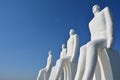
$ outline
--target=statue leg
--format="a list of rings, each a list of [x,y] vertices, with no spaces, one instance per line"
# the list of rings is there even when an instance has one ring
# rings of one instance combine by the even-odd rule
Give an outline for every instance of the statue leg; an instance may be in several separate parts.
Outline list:
[[[58,60],[56,65],[56,69],[55,80],[57,80],[58,79],[63,67],[63,66],[65,62],[69,62],[70,60],[70,56],[65,56],[67,57],[64,57]]]
[[[86,45],[85,45],[81,47],[80,50],[80,55],[78,63],[77,70],[75,78],[75,80],[82,80],[82,77],[84,72],[86,59]]]
[[[49,80],[50,72],[45,72],[44,75],[44,80]],[[42,78],[42,80],[43,80],[43,79]]]
[[[40,70],[38,75],[37,80],[42,80],[44,78],[45,70],[46,69],[41,69],[43,70]]]
[[[83,79],[81,80],[92,80],[93,78],[93,76],[96,66],[98,54],[98,48],[104,48],[106,45],[106,40],[102,39],[100,40],[92,41],[90,42],[86,45],[87,49],[86,60],[85,67],[85,71],[83,77]]]

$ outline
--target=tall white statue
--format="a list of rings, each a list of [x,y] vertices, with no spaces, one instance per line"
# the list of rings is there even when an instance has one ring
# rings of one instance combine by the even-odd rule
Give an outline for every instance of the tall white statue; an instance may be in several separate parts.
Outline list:
[[[62,59],[65,55],[66,57],[67,52],[66,45],[64,44],[62,44],[62,51],[60,53],[60,59]],[[59,80],[63,80],[64,75],[63,77],[63,75],[64,73],[62,68],[60,75],[59,76]],[[59,65],[59,58],[56,63],[57,64],[58,63]],[[57,70],[57,65],[56,68]]]
[[[38,75],[37,80],[44,80],[42,79],[47,80],[49,79],[50,71],[51,73],[52,60],[52,52],[50,51],[49,50],[48,55],[46,67],[40,70]]]
[[[91,34],[91,41],[90,41],[86,44],[81,47],[80,50],[80,55],[78,63],[77,71],[76,73],[75,80],[91,80],[93,79],[93,75],[95,71],[98,55],[98,49],[101,48],[101,49],[105,48],[110,49],[112,48],[113,40],[113,22],[112,17],[110,11],[108,7],[106,7],[102,10],[100,12],[100,7],[98,5],[94,5],[92,9],[93,10],[94,18],[90,21],[89,25],[89,29]]]
[[[65,63],[70,62],[75,62],[77,54],[76,53],[78,52],[79,42],[79,38],[77,34],[75,34],[75,32],[72,28],[69,33],[70,37],[67,42],[67,52],[66,56],[61,57],[57,62],[56,65],[56,72],[54,80],[58,80],[60,74],[62,70]]]

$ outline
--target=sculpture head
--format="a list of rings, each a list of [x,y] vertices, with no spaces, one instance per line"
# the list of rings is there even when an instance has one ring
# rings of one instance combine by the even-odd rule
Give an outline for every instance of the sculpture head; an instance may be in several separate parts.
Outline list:
[[[65,44],[62,44],[62,49],[65,49],[66,48]]]
[[[75,30],[74,29],[70,29],[69,35],[71,36],[75,34]]]
[[[50,51],[49,50],[48,55],[52,55],[52,51]]]
[[[94,5],[92,8],[92,10],[94,15],[98,13],[99,11],[100,13],[100,6],[98,5]]]

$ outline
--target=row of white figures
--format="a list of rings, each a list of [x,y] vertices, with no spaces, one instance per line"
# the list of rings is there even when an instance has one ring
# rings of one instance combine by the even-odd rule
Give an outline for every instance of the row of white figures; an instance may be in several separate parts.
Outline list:
[[[75,32],[72,28],[69,33],[70,37],[67,42],[67,48],[64,47],[61,52],[61,56],[60,59],[58,59],[55,66],[52,70],[51,75],[53,76],[50,76],[49,80],[63,80],[64,77],[64,80],[73,80],[74,78],[74,77],[76,70],[77,66],[76,61],[76,57],[78,52],[79,46],[79,38],[77,34],[75,34]],[[62,75],[62,79],[61,77]],[[63,55],[64,54],[66,55]],[[55,75],[52,75],[53,74]]]
[[[64,43],[62,46],[62,50],[60,56],[60,57],[57,61],[55,66],[51,68],[52,59],[52,55],[50,53],[48,59],[51,58],[48,62],[47,67],[43,69],[39,72],[37,80],[42,80],[41,77],[41,75],[45,77],[44,78],[43,80],[120,80],[120,76],[118,75],[119,76],[115,76],[120,73],[120,70],[116,71],[118,72],[116,73],[114,68],[112,64],[113,64],[115,60],[114,59],[118,57],[116,56],[112,55],[113,59],[110,59],[112,58],[108,55],[114,54],[112,53],[117,54],[112,50],[113,40],[113,22],[112,18],[111,13],[108,7],[106,7],[102,10],[100,12],[100,8],[98,5],[94,5],[92,9],[93,10],[94,18],[90,21],[89,25],[89,29],[91,34],[91,40],[86,44],[81,47],[80,48],[80,56],[78,62],[78,64],[76,63],[77,61],[76,57],[78,52],[79,44],[79,38],[78,36],[72,28],[69,33],[70,37],[67,42],[67,46],[66,48]],[[120,63],[116,63],[118,67],[119,65],[120,67]],[[120,57],[117,58],[120,60]]]

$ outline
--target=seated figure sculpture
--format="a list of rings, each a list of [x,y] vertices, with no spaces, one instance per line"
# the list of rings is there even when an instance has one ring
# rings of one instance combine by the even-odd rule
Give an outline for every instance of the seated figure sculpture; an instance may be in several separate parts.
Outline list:
[[[60,59],[62,59],[65,55],[66,57],[67,51],[65,44],[62,44],[62,50],[60,54]],[[63,70],[62,68],[59,78],[59,80],[63,80],[63,76],[64,78],[63,74]],[[59,63],[59,59],[58,61],[55,63]],[[57,67],[56,66],[56,68],[57,68]]]
[[[51,73],[52,60],[52,52],[50,50],[48,53],[47,63],[46,67],[40,70],[38,75],[37,80],[48,80],[49,79],[50,71]]]
[[[60,58],[57,60],[56,65],[58,63],[59,59],[60,59],[65,56],[66,56],[67,50],[65,44],[62,44],[62,48],[61,46],[62,50],[60,53]],[[52,69],[49,80],[53,80],[53,79],[55,72],[55,71],[57,67],[55,66],[53,67],[52,68]],[[61,72],[59,76],[59,80],[63,80],[63,70],[61,70]]]
[[[92,9],[93,10],[94,18],[90,21],[89,25],[89,29],[91,34],[91,41],[90,41],[86,44],[81,47],[80,50],[80,55],[78,63],[77,71],[76,73],[75,80],[92,80],[93,78],[93,77],[95,70],[98,58],[98,50],[99,48],[104,49],[104,48],[109,49],[111,49],[113,44],[113,22],[112,17],[110,11],[108,7],[106,7],[102,10],[100,12],[100,7],[98,5],[94,5]]]
[[[54,80],[58,80],[59,76],[61,73],[61,72],[63,69],[64,64],[68,62],[75,62],[76,61],[76,57],[78,52],[79,44],[79,38],[77,34],[75,34],[75,32],[72,28],[69,33],[70,37],[67,42],[67,54],[59,59],[56,64],[56,72]]]

